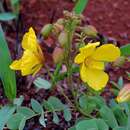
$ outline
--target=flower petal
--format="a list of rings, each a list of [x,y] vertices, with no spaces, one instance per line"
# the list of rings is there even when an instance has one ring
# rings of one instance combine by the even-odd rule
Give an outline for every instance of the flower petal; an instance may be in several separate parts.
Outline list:
[[[85,46],[81,48],[80,49],[80,53],[83,55],[85,55],[85,57],[91,56],[95,50],[96,48],[96,46],[100,45],[100,42],[95,42],[97,43],[89,43]]]
[[[114,45],[112,44],[107,44],[103,45],[96,49],[96,50],[93,54],[92,58],[96,60],[110,62],[115,61],[119,56],[120,58],[120,49]]]
[[[22,48],[26,50],[27,49],[28,49],[35,52],[37,51],[37,44],[38,46],[37,39],[35,33],[35,32],[32,27],[30,29],[29,27],[29,32],[25,33],[25,35],[23,37],[22,44]]]
[[[92,60],[88,65],[89,68],[95,69],[104,70],[105,66],[104,67],[104,62],[103,62]]]
[[[77,54],[74,60],[74,61],[76,64],[80,64],[80,63],[84,62],[85,58],[86,58],[85,55],[81,54],[83,53],[78,53],[80,54]]]
[[[10,66],[11,69],[16,70],[20,70],[21,64],[21,60],[15,60],[15,62],[14,60]]]
[[[25,50],[22,58],[21,69],[23,77],[25,75],[36,73],[35,72],[38,70],[35,68],[40,68],[37,66],[42,66],[42,61],[39,60],[39,57],[35,56],[30,50],[26,50],[26,52]]]
[[[84,82],[87,82],[90,87],[97,91],[100,90],[106,86],[108,80],[108,76],[104,71],[100,70],[87,68],[84,64],[84,62],[81,66],[80,70],[80,74],[81,78]]]

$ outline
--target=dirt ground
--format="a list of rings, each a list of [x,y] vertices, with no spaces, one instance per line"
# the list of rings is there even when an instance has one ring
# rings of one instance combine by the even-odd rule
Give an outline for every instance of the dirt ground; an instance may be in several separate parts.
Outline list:
[[[86,19],[90,24],[95,26],[99,32],[107,36],[112,37],[116,39],[122,44],[124,44],[129,43],[130,39],[130,0],[115,0],[117,1],[109,0],[89,0],[88,4],[84,12],[84,14],[86,17]],[[62,14],[63,10],[72,10],[74,3],[73,4],[72,0],[32,0],[28,1],[26,0],[22,0],[22,5],[21,10],[22,14],[23,24],[25,28],[32,26],[37,30],[40,30],[44,24],[48,23],[49,22],[53,22],[58,18],[62,17]]]
[[[121,45],[129,43],[130,39],[130,0],[99,0],[89,0],[88,6],[86,8],[84,12],[84,14],[86,17],[86,21],[90,24],[95,26],[100,33],[106,36],[115,38],[120,44]],[[58,19],[59,18],[63,16],[62,12],[64,11],[62,10],[69,10],[71,11],[74,5],[74,1],[73,3],[72,0],[21,0],[21,5],[20,9],[21,11],[20,18],[22,25],[21,24],[21,29],[23,33],[31,26],[38,32],[40,31],[43,26],[47,23],[52,23]],[[48,92],[48,93],[43,90],[36,92],[35,88],[33,87],[29,89],[26,88],[26,83],[24,78],[22,78],[17,82],[22,85],[18,87],[18,95],[24,95],[25,99],[25,104],[29,103],[31,98],[34,98],[39,101],[42,101],[42,99],[47,97],[52,94],[53,96],[53,94]],[[111,79],[115,81],[116,81],[119,76],[122,75],[126,75],[124,71],[130,71],[130,66],[127,62],[126,64],[122,69],[118,68],[109,70],[110,78]],[[31,119],[27,124],[24,130],[43,130],[43,127],[40,126],[37,121],[39,119]],[[48,126],[45,130],[66,130],[69,125],[71,125],[71,122],[70,124],[66,122],[62,121],[61,120],[61,125],[59,126],[54,125],[49,122]],[[7,100],[4,98],[3,91],[0,87],[0,103],[4,105]],[[16,32],[15,31],[9,34],[9,35],[13,40],[13,38],[17,38]],[[125,81],[127,82],[127,80],[125,77]],[[22,39],[18,39],[19,41]],[[9,45],[12,46],[12,44]]]

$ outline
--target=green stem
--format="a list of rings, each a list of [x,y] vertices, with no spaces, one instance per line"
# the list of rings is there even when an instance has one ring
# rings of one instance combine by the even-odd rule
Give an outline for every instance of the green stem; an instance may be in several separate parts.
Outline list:
[[[59,74],[62,64],[62,62],[61,62],[57,64],[56,67],[56,68],[53,75],[52,76],[52,89],[54,89],[57,81],[57,78]]]

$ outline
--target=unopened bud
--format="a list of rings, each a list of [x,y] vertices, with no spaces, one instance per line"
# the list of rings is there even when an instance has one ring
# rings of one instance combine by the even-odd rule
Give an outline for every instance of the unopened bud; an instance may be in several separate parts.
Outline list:
[[[58,40],[61,46],[64,47],[65,43],[66,45],[68,41],[68,36],[67,32],[63,31],[59,34]]]
[[[125,102],[129,101],[130,99],[130,84],[128,84],[124,85],[124,86],[120,91],[116,99],[118,103]]]
[[[122,57],[117,58],[115,62],[114,61],[113,65],[116,66],[120,67],[124,65],[125,61],[126,58],[124,56],[120,56]]]
[[[59,32],[63,31],[64,27],[63,25],[56,23],[54,25],[54,33],[61,33]]]
[[[64,24],[64,20],[65,19],[61,18],[57,20],[56,23],[62,25]]]
[[[52,56],[54,63],[60,63],[58,62],[62,61],[64,52],[62,48],[60,48],[56,47],[53,52]]]
[[[91,25],[88,25],[84,27],[83,26],[82,30],[86,35],[92,37],[96,37],[98,32],[97,31],[95,27]]]
[[[42,35],[45,39],[48,38],[48,37],[52,31],[53,27],[53,25],[51,24],[47,24],[42,28],[41,33]]]

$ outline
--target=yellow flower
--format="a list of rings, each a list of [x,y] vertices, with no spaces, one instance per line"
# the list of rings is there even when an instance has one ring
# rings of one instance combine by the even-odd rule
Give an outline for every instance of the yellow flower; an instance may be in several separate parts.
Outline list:
[[[23,56],[18,60],[13,61],[13,62],[10,66],[11,69],[16,70],[21,70],[22,76],[28,75],[31,74],[35,75],[41,68],[43,66],[44,60],[44,56],[41,49],[39,44],[38,43],[35,33],[32,27],[29,30],[29,32],[25,33],[24,37],[23,35],[22,45],[23,51],[24,49]]]
[[[99,47],[96,47],[100,45],[100,43],[98,42],[94,43],[89,43],[85,46],[81,48],[80,49],[80,53],[78,54],[77,55],[74,60],[75,63],[80,64],[80,76],[83,82],[87,82],[89,86],[93,88],[93,89],[97,91],[105,87],[109,78],[107,74],[107,73],[104,72],[105,66],[105,62],[111,62],[116,60],[120,55],[120,49],[114,45],[112,44],[106,44]]]
[[[128,84],[124,85],[124,86],[120,91],[116,99],[118,103],[130,101],[130,84]]]

